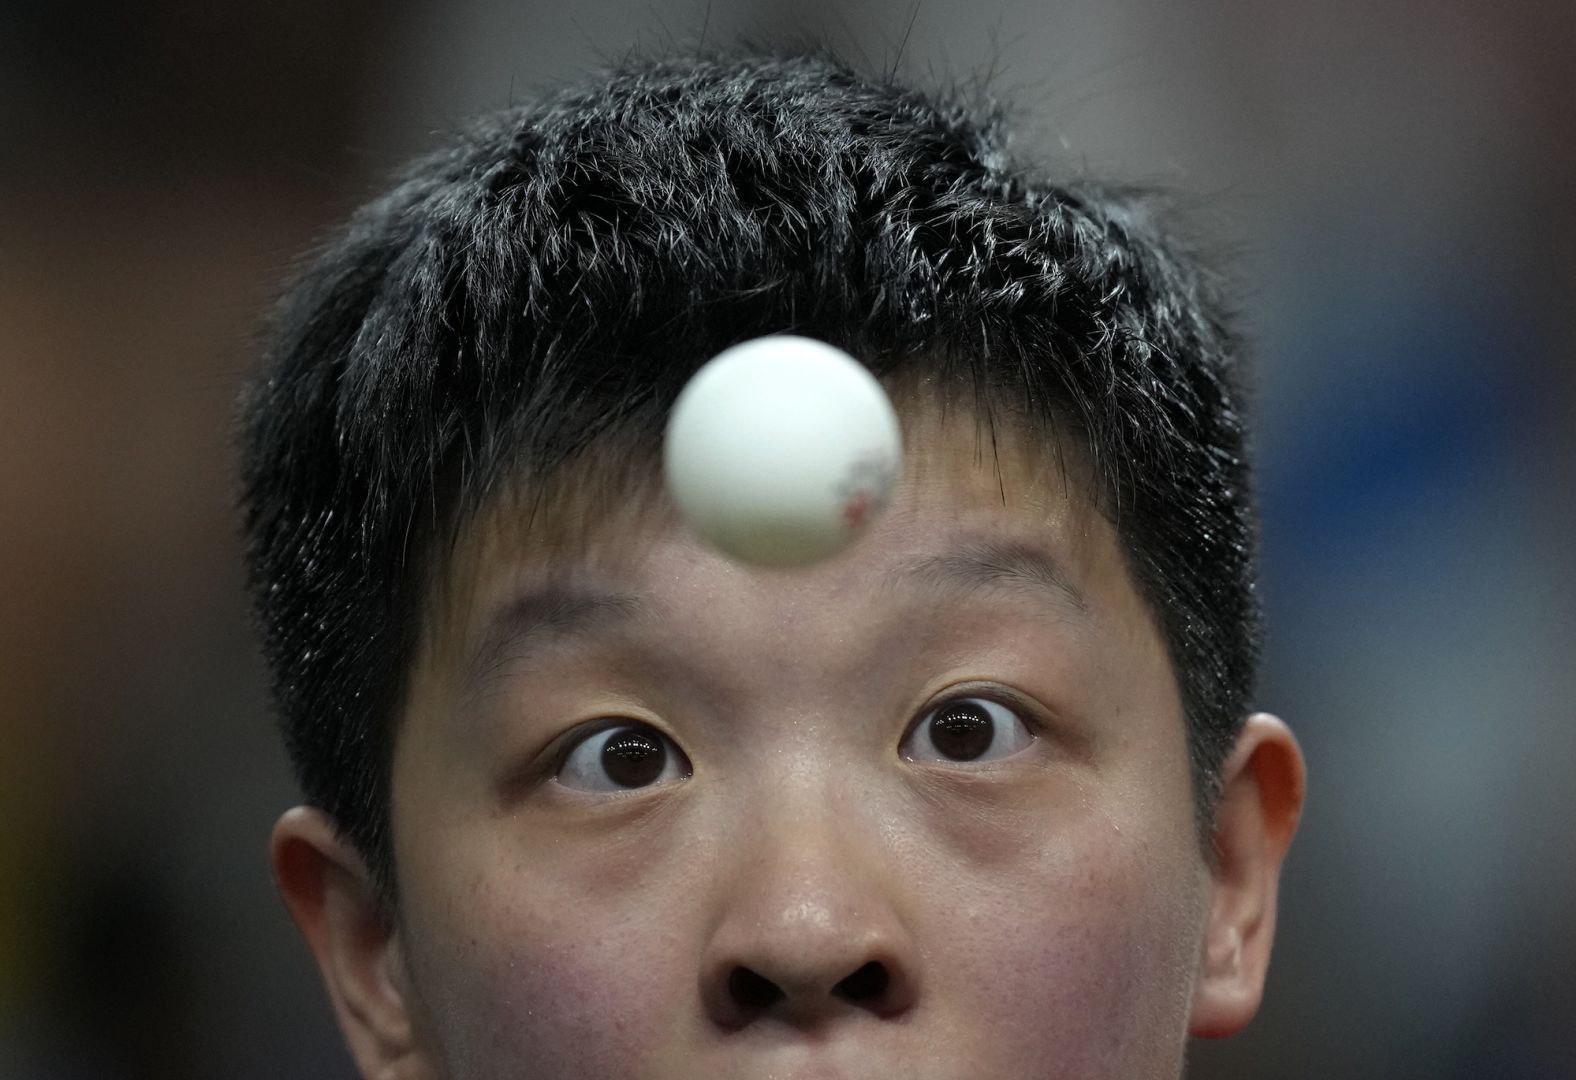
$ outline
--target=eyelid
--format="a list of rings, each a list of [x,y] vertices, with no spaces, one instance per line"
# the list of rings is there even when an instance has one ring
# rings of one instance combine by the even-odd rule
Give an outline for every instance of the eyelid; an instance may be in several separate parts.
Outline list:
[[[551,764],[547,775],[554,775],[562,768],[569,756],[585,742],[609,730],[624,727],[644,727],[653,730],[676,748],[676,741],[658,726],[641,717],[609,714],[600,716],[572,725],[551,740],[544,749],[541,756]]]
[[[571,754],[584,742],[610,729],[637,726],[650,729],[667,742],[683,759],[688,767],[688,758],[673,735],[660,725],[645,717],[631,714],[622,715],[609,713],[572,724],[552,737],[536,751],[527,755],[506,769],[498,786],[501,802],[506,805],[512,804],[551,780],[561,771]]]
[[[1048,733],[1052,726],[1044,708],[1031,699],[1007,686],[993,682],[967,682],[949,686],[932,696],[920,709],[904,731],[904,740],[927,718],[941,707],[955,701],[977,698],[988,700],[1014,711],[1033,735],[1037,737]]]

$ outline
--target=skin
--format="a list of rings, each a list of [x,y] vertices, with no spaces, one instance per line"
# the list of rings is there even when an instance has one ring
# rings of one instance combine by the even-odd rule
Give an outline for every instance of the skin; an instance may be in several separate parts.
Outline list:
[[[437,585],[394,755],[392,820],[401,902],[392,918],[376,902],[364,864],[319,810],[298,806],[276,826],[271,855],[281,892],[317,959],[357,1063],[367,1078],[736,1078],[750,1080],[1177,1078],[1189,1036],[1227,1036],[1249,1021],[1259,1002],[1273,934],[1277,876],[1302,804],[1303,760],[1280,720],[1252,715],[1227,765],[1210,861],[1196,829],[1177,683],[1153,618],[1127,573],[1111,526],[1080,497],[1078,481],[1004,442],[994,463],[971,429],[906,411],[907,468],[890,508],[848,552],[802,571],[752,571],[716,555],[677,526],[659,495],[626,501],[618,514],[560,512],[536,529],[502,506],[473,526]],[[572,751],[575,735],[606,716],[636,719],[670,739],[669,766],[649,787],[582,791],[605,776],[596,747]],[[958,761],[940,752],[929,719],[938,702],[963,697],[995,702],[986,758]],[[1003,549],[1042,553],[1022,574],[982,573],[972,560],[986,550],[999,568]],[[618,593],[577,622],[566,615],[571,590]]]

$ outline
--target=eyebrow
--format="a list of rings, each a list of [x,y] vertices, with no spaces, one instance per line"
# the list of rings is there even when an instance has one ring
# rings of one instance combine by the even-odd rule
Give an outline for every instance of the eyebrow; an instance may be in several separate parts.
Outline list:
[[[1081,619],[1088,618],[1090,609],[1087,599],[1073,582],[1058,559],[1049,551],[1035,544],[1023,541],[984,539],[967,543],[949,552],[922,556],[903,564],[888,574],[886,586],[915,585],[938,591],[954,591],[966,596],[998,586],[1037,601],[1047,601],[1062,613]]]
[[[535,651],[590,636],[650,614],[650,603],[639,595],[581,583],[558,583],[536,587],[509,600],[491,620],[466,666],[465,686],[472,692],[505,661],[517,659]],[[883,588],[913,587],[965,597],[994,588],[1004,588],[1038,602],[1047,602],[1062,614],[1082,619],[1088,616],[1089,604],[1051,552],[1029,542],[984,539],[970,542],[947,552],[916,557],[887,572]]]
[[[583,584],[555,583],[530,590],[511,599],[491,619],[466,668],[465,684],[473,689],[507,659],[600,631],[638,618],[649,610],[649,605],[637,595]]]

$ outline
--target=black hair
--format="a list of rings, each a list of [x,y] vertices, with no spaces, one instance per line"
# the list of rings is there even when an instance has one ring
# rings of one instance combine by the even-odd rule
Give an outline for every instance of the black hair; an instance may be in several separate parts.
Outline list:
[[[1256,671],[1255,518],[1250,493],[1237,344],[1215,286],[1144,195],[1079,181],[1057,182],[1010,159],[1002,110],[865,76],[827,54],[629,61],[584,83],[483,119],[452,145],[416,162],[318,251],[274,313],[263,369],[242,395],[240,447],[249,579],[287,746],[307,799],[331,814],[393,898],[389,819],[391,750],[433,563],[503,478],[555,475],[591,447],[617,440],[653,447],[672,399],[699,364],[727,345],[770,332],[795,332],[840,345],[885,377],[916,373],[968,396],[977,417],[1000,405],[1039,432],[1072,437],[1167,645],[1183,705],[1200,822],[1211,819],[1221,763],[1241,728]]]

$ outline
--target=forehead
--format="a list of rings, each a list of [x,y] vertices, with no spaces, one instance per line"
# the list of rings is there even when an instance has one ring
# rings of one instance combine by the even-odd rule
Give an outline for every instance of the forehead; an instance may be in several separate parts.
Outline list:
[[[1078,448],[1054,433],[1032,437],[1024,427],[966,409],[945,409],[911,394],[896,394],[903,431],[905,465],[890,507],[849,550],[821,564],[797,570],[755,570],[730,563],[690,536],[673,515],[654,455],[619,450],[589,455],[540,484],[519,481],[506,485],[459,533],[429,581],[417,666],[453,672],[474,659],[487,634],[487,623],[513,598],[547,586],[595,583],[612,594],[632,589],[678,605],[697,602],[696,588],[724,593],[741,608],[780,618],[791,608],[842,598],[908,576],[962,580],[1006,558],[1015,576],[1064,586],[1075,606],[1092,597],[1100,621],[1150,621],[1132,589],[1114,530],[1095,507],[1088,471]]]

